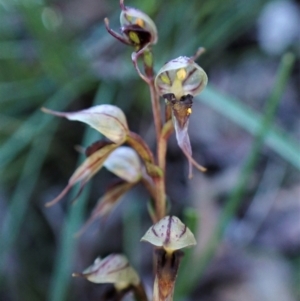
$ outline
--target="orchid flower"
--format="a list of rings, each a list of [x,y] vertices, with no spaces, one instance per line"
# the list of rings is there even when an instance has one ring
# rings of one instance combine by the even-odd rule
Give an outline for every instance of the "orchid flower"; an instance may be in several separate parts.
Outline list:
[[[174,288],[181,257],[183,254],[180,250],[186,247],[196,245],[196,240],[189,228],[180,221],[180,219],[174,216],[166,216],[150,228],[142,238],[141,241],[146,241],[157,247],[156,252],[157,263],[156,270],[156,275],[154,283],[153,296],[153,301],[172,301]]]
[[[208,79],[206,74],[202,68],[194,62],[193,58],[185,57],[181,56],[166,63],[159,71],[155,79],[155,85],[157,92],[161,96],[166,100],[166,105],[171,108],[172,114],[172,118],[176,134],[178,144],[188,159],[189,163],[189,177],[192,177],[192,165],[193,165],[202,171],[207,170],[198,164],[192,157],[192,151],[188,131],[189,118],[192,112],[193,97],[201,92],[207,84]]]
[[[125,142],[129,131],[126,118],[122,110],[115,106],[111,105],[98,105],[82,111],[74,112],[58,112],[43,108],[42,110],[46,113],[61,117],[64,117],[70,120],[80,121],[87,124],[98,131],[112,142],[99,144],[88,149],[86,153],[88,156],[86,160],[77,168],[69,180],[68,184],[62,192],[54,199],[46,204],[46,206],[52,206],[64,197],[67,193],[75,184],[80,183],[80,189],[77,197],[78,197],[85,185],[102,167],[105,161],[112,152],[119,146]]]

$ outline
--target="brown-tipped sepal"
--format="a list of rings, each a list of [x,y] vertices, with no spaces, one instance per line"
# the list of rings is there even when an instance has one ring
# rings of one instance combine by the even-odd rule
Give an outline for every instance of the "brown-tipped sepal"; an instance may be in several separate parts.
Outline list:
[[[101,197],[97,202],[97,203],[93,210],[91,215],[79,232],[78,231],[77,235],[80,235],[87,230],[88,227],[96,220],[103,217],[107,217],[114,209],[118,204],[121,199],[129,190],[133,188],[136,183],[132,183],[123,181],[120,181],[116,183],[107,188],[106,192]]]
[[[110,144],[105,144],[101,147],[92,153],[90,155],[75,171],[72,175],[68,182],[68,184],[62,192],[54,199],[46,204],[47,207],[51,206],[55,204],[63,198],[75,184],[80,183],[80,189],[75,199],[78,197],[86,184],[102,167],[106,159],[112,151],[118,147],[118,145],[113,143],[108,143]]]
[[[157,223],[152,226],[146,233],[142,238],[141,241],[146,241],[157,247],[163,247],[167,252],[171,252],[187,247],[191,246],[196,245],[196,241],[194,236],[190,229],[181,222],[180,219],[174,216],[166,216]]]
[[[103,259],[97,258],[93,264],[81,273],[73,273],[72,277],[83,277],[92,282],[97,283],[112,283],[119,290],[125,289],[132,285],[133,286],[139,285],[140,281],[139,277],[137,273],[130,265],[127,259],[124,255],[118,254],[112,254]]]
[[[127,123],[126,117],[122,110],[116,106],[107,104],[102,105],[94,106],[84,110],[75,112],[61,112],[53,111],[42,107],[42,111],[56,116],[63,117],[68,119],[82,122],[87,124],[98,131],[106,137],[115,143],[121,144],[125,141],[129,131]]]

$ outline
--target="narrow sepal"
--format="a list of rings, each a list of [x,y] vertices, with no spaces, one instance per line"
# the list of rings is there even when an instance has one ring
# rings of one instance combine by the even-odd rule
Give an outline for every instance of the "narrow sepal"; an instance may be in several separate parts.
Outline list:
[[[128,131],[129,133],[127,122],[125,115],[121,109],[113,105],[105,104],[103,105],[94,106],[92,107],[81,111],[73,112],[59,112],[43,108],[42,107],[42,111],[56,116],[63,117],[68,119],[82,122],[87,124],[101,133],[106,137],[112,141],[119,144],[123,143],[125,141]]]
[[[84,161],[75,171],[69,180],[68,184],[62,192],[54,199],[46,204],[47,207],[51,206],[55,204],[63,198],[68,192],[76,183],[80,183],[80,187],[79,194],[76,196],[78,197],[84,186],[94,175],[96,173],[100,170],[104,162],[108,156],[118,145],[112,143],[105,146],[95,152]]]
[[[99,218],[109,215],[112,210],[116,207],[123,195],[133,187],[136,183],[124,182],[122,181],[110,186],[106,191],[104,195],[99,199],[94,209],[93,210],[91,215],[79,232],[78,231],[77,235],[80,235],[87,230],[87,229],[93,222]]]

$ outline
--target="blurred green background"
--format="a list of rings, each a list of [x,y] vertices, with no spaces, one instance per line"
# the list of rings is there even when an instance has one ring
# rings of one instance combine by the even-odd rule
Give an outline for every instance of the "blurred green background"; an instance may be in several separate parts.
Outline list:
[[[200,45],[208,50],[197,61],[209,75],[209,86],[195,101],[189,130],[195,158],[209,170],[206,174],[195,173],[193,180],[187,180],[187,163],[172,136],[168,148],[167,191],[171,204],[170,214],[176,214],[193,228],[198,241],[197,247],[186,253],[177,283],[176,300],[227,301],[289,301],[300,300],[300,118],[299,64],[300,42],[300,1],[233,0],[147,1],[130,0],[124,4],[141,9],[152,17],[158,28],[160,42],[153,48],[156,71],[165,62],[180,55],[191,56]],[[151,224],[146,208],[148,197],[143,187],[138,187],[126,195],[108,219],[94,223],[79,239],[74,236],[107,186],[116,179],[108,171],[102,170],[93,178],[75,205],[69,203],[77,190],[53,207],[45,209],[44,204],[58,194],[64,187],[75,168],[83,159],[75,149],[76,144],[85,147],[98,139],[100,135],[81,124],[55,118],[40,111],[41,106],[56,110],[76,111],[95,104],[110,103],[120,106],[126,113],[130,129],[141,134],[154,150],[155,142],[148,89],[135,72],[130,59],[131,49],[119,43],[106,33],[103,23],[104,17],[109,17],[111,27],[118,31],[120,11],[118,1],[90,0],[0,0],[0,301],[14,301],[113,300],[109,286],[92,284],[82,279],[72,279],[70,273],[82,271],[98,256],[105,256],[112,252],[124,252],[139,272],[149,294],[152,286],[152,248],[138,241]]]

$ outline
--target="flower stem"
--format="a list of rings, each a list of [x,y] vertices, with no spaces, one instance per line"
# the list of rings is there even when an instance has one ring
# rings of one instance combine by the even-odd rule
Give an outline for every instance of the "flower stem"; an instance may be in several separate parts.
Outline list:
[[[159,101],[159,96],[155,89],[154,80],[153,62],[152,53],[150,49],[146,49],[142,52],[132,54],[132,60],[135,68],[142,79],[148,84],[150,91],[151,100],[154,123],[155,127],[157,146],[157,163],[163,172],[163,176],[159,177],[154,177],[153,179],[156,189],[155,208],[156,214],[156,218],[159,220],[165,216],[166,203],[165,184],[165,165],[166,149],[167,149],[165,140],[161,138],[162,125],[160,104]],[[145,75],[140,71],[137,60],[140,55],[142,55],[144,65],[144,69]]]
[[[157,151],[157,163],[163,172],[163,176],[155,179],[155,183],[157,190],[157,197],[155,206],[157,218],[159,220],[165,216],[166,206],[165,182],[165,172],[166,158],[167,144],[167,140],[162,138],[161,127],[161,113],[159,101],[159,97],[155,89],[153,77],[149,83],[151,99],[153,114],[156,131]]]
[[[159,140],[160,138],[162,125],[161,124],[161,111],[159,101],[159,97],[155,90],[154,81],[154,79],[151,79],[150,83],[149,81],[149,86],[150,90],[151,100],[153,115],[155,128],[156,134],[157,144],[159,144]]]

